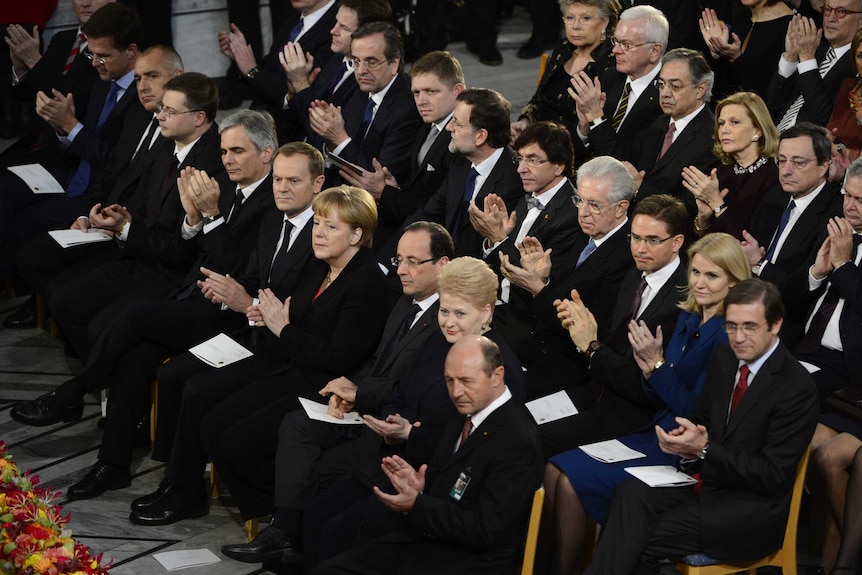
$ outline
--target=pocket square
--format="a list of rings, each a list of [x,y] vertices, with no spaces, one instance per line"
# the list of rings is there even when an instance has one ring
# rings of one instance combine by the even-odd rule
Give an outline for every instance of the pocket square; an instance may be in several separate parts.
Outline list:
[[[429,164],[426,164],[426,170],[427,172],[431,172],[436,171],[433,165]]]

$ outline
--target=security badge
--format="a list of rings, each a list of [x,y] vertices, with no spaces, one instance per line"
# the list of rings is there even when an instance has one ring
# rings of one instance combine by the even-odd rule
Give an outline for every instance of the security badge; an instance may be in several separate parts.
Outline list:
[[[469,474],[473,468],[469,467],[466,470],[461,472],[457,480],[450,491],[450,496],[457,501],[460,501],[471,480],[471,476]]]

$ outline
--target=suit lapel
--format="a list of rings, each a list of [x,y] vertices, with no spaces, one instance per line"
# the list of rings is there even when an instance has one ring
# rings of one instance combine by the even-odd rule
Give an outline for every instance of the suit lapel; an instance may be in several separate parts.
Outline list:
[[[656,161],[654,168],[656,170],[668,163],[677,155],[687,150],[704,128],[704,122],[710,114],[708,106],[704,105],[702,109],[683,130],[670,146],[664,156]],[[665,129],[669,127],[669,122],[665,124]]]
[[[270,278],[269,285],[279,285],[287,274],[298,262],[302,260],[311,249],[311,232],[312,224],[310,219],[300,232],[288,251],[284,266],[280,266],[277,274]],[[269,251],[269,258],[262,269],[269,270],[274,254],[275,249],[280,233],[280,229],[276,229],[273,242]],[[262,277],[263,283],[266,281],[266,277]],[[282,219],[279,223],[281,226]]]
[[[782,349],[780,345],[761,367],[753,379],[751,384],[739,403],[735,412],[728,422],[724,437],[728,438],[755,407],[760,399],[769,393],[775,381],[774,373],[782,360]],[[730,405],[732,390],[731,385],[731,393],[727,398],[726,406]],[[731,377],[735,378],[735,371]]]

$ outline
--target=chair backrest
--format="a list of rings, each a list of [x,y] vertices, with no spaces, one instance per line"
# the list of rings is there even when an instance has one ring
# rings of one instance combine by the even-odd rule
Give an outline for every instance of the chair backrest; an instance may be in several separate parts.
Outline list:
[[[549,54],[546,52],[542,54],[540,60],[539,71],[538,73],[537,84],[540,83],[545,71],[549,57]]]
[[[545,492],[544,487],[539,487],[534,494],[533,502],[528,525],[524,549],[524,555],[522,564],[521,575],[532,575],[534,570],[535,556]]]
[[[804,487],[805,480],[810,454],[810,448],[806,448],[798,464],[796,477],[794,483],[790,505],[790,509],[786,526],[784,541],[781,549],[786,551],[791,546],[795,549],[797,538],[798,519]]]

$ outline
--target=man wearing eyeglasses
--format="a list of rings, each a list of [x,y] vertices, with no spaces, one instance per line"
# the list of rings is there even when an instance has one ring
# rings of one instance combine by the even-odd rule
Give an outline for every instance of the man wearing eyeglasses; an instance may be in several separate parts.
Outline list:
[[[828,0],[820,6],[823,14],[823,30],[818,30],[813,19],[797,14],[790,22],[785,40],[785,50],[778,62],[778,67],[770,85],[767,102],[779,131],[782,132],[802,121],[825,125],[829,120],[838,90],[845,78],[851,77],[855,70],[851,63],[853,56],[850,52],[853,37],[862,24],[862,0]]]
[[[724,562],[756,560],[781,547],[798,463],[812,438],[818,417],[817,395],[809,375],[777,337],[785,314],[780,292],[774,285],[754,277],[733,286],[724,302],[729,345],[719,348],[708,365],[703,390],[689,418],[677,417],[678,428],[668,432],[656,427],[660,448],[666,453],[678,456],[688,472],[699,470],[702,488],[698,491],[691,486],[653,488],[635,478],[618,486],[588,575],[615,575],[623,573],[659,573],[661,559],[701,553]]]
[[[335,154],[365,170],[372,170],[374,157],[399,181],[407,181],[410,171],[410,160],[413,137],[423,124],[414,104],[409,80],[401,71],[403,43],[400,33],[395,26],[387,22],[371,22],[360,27],[352,34],[351,49],[355,76],[359,89],[342,109],[320,100],[314,101],[309,110],[309,122],[312,130],[322,139],[324,152]],[[328,170],[327,185],[336,185],[344,181],[335,170]]]

